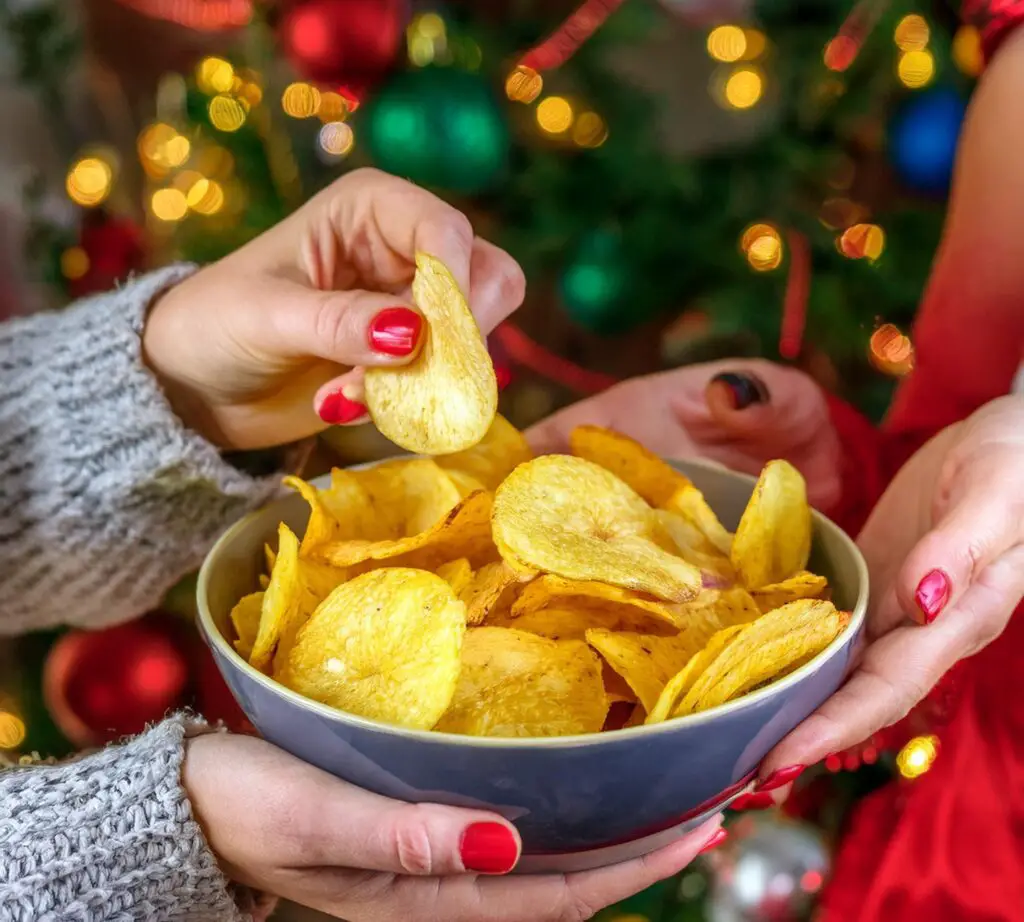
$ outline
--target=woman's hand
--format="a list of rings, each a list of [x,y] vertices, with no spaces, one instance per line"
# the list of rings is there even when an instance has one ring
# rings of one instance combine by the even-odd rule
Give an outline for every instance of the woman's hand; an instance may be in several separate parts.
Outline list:
[[[739,471],[757,475],[767,461],[785,457],[805,475],[812,504],[826,509],[838,500],[841,488],[839,439],[832,426],[824,394],[807,374],[762,360],[728,360],[690,366],[658,374],[628,380],[606,392],[569,407],[534,427],[527,436],[538,451],[564,451],[569,434],[576,425],[593,424],[611,427],[640,441],[645,447],[667,458],[707,457]]]
[[[763,765],[762,776],[793,777],[798,768],[862,742],[875,732],[898,721],[929,692],[957,661],[973,655],[997,637],[1024,596],[1024,396],[1010,396],[991,403],[967,420],[940,433],[904,466],[876,507],[857,541],[870,570],[871,596],[865,650],[849,682],[771,752]]]
[[[145,360],[161,381],[176,412],[186,424],[223,449],[246,450],[293,442],[331,425],[364,421],[361,366],[404,364],[414,356],[423,337],[423,319],[409,303],[416,251],[424,251],[441,259],[455,275],[485,335],[521,304],[525,290],[524,274],[508,254],[477,236],[465,216],[433,195],[400,179],[367,168],[347,174],[270,231],[168,291],[152,308],[143,337]]]
[[[513,826],[496,815],[466,809],[401,803],[358,789],[300,761],[258,739],[214,733],[189,740],[183,778],[197,819],[227,876],[238,882],[355,922],[583,922],[598,911],[680,871],[720,833],[720,816],[652,855],[606,869],[575,874],[504,877],[518,861],[521,844]]]

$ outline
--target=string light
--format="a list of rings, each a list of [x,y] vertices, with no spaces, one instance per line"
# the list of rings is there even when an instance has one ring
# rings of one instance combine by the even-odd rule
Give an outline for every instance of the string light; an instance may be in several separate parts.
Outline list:
[[[215,181],[201,176],[189,188],[186,195],[186,201],[188,208],[197,213],[206,216],[214,215],[223,209],[225,196],[222,186]]]
[[[778,230],[771,225],[762,223],[752,225],[745,230],[741,238],[740,245],[742,251],[745,255],[750,266],[757,271],[761,272],[774,270],[781,264],[783,256],[783,245],[781,236]]]
[[[407,28],[407,46],[409,59],[414,65],[422,67],[427,65],[444,55],[447,50],[446,26],[441,16],[433,12],[428,12],[415,17]]]
[[[0,711],[0,750],[11,750],[18,746],[24,741],[26,734],[26,727],[22,719],[10,712]]]
[[[742,56],[742,60],[749,61],[753,61],[758,59],[765,53],[767,46],[767,39],[764,33],[756,29],[744,29],[746,48]]]
[[[837,248],[842,255],[852,259],[867,259],[874,262],[882,255],[885,245],[885,234],[881,227],[873,224],[860,223],[849,227],[837,239]]]
[[[959,28],[954,37],[952,45],[952,56],[955,64],[960,71],[971,78],[976,78],[981,74],[984,63],[984,59],[980,32],[976,27],[965,25]]]
[[[227,93],[234,88],[235,74],[233,66],[226,59],[212,56],[203,59],[197,67],[196,80],[200,90],[209,95],[213,95],[217,93]]]
[[[930,83],[935,73],[935,63],[934,58],[930,51],[924,49],[905,52],[901,55],[897,69],[897,73],[900,80],[905,86],[911,89],[922,88]]]
[[[857,58],[860,46],[856,39],[849,35],[840,34],[829,41],[825,47],[823,57],[826,67],[835,72],[845,72]]]
[[[298,82],[288,85],[282,95],[282,107],[285,113],[294,118],[308,118],[317,114],[321,101],[321,94],[317,88],[309,84]]]
[[[113,170],[105,160],[97,157],[85,157],[75,162],[69,170],[66,180],[66,192],[73,202],[84,207],[94,207],[100,204],[110,195],[113,179]]]
[[[910,14],[903,17],[896,27],[894,34],[894,42],[900,50],[906,52],[926,49],[930,39],[930,29],[926,20],[918,14]]]
[[[90,259],[83,248],[75,246],[64,250],[60,259],[61,272],[64,277],[73,281],[84,277],[90,269]]]
[[[525,65],[518,65],[506,79],[505,87],[506,95],[510,100],[526,104],[532,103],[540,94],[543,88],[543,79],[537,71]]]
[[[750,68],[740,68],[733,72],[726,81],[724,89],[724,99],[730,107],[738,109],[747,109],[753,107],[762,98],[764,85],[762,76],[757,70]]]
[[[914,366],[914,348],[910,338],[904,335],[894,324],[882,324],[872,335],[869,344],[869,360],[875,368],[885,374],[901,377],[910,373]]]
[[[323,125],[320,131],[318,140],[321,150],[333,157],[343,157],[350,152],[354,144],[354,133],[350,126],[343,122],[330,122]]]
[[[601,146],[608,137],[608,129],[602,117],[594,112],[587,111],[580,114],[573,127],[572,138],[574,143],[578,146],[586,148],[596,148]]]
[[[321,93],[319,106],[316,114],[323,123],[341,121],[347,118],[349,112],[347,102],[340,94],[330,91]]]
[[[734,25],[723,25],[715,28],[709,33],[707,41],[707,50],[711,58],[719,62],[730,63],[741,60],[746,54],[748,42],[747,35],[743,29]]]
[[[913,780],[925,774],[932,766],[938,754],[938,738],[933,735],[913,738],[903,746],[896,758],[896,765],[901,775],[905,778]]]
[[[553,135],[566,133],[572,125],[574,118],[574,112],[571,104],[566,99],[556,96],[551,96],[543,100],[536,109],[536,119],[539,126],[544,132]]]
[[[222,94],[214,97],[209,101],[208,110],[210,121],[214,128],[226,132],[233,132],[239,130],[245,122],[247,114],[244,104],[239,100],[227,95]]]
[[[185,193],[176,188],[168,188],[155,191],[151,198],[151,210],[154,216],[160,220],[168,222],[174,222],[182,220],[188,212],[188,203]]]
[[[186,162],[191,152],[191,145],[187,137],[180,134],[170,125],[159,122],[149,126],[140,133],[137,144],[140,160],[145,169],[152,175],[163,175],[169,170],[180,166]]]

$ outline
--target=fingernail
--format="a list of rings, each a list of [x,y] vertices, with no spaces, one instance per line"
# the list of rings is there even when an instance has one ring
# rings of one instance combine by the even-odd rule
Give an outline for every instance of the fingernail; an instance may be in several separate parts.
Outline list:
[[[342,391],[340,390],[325,395],[317,413],[323,421],[331,425],[342,425],[354,422],[367,413],[365,405],[347,398]]]
[[[488,874],[504,874],[509,872],[515,867],[518,857],[518,847],[516,838],[509,828],[499,823],[477,823],[468,827],[463,833],[460,845],[460,853],[463,865],[469,871]]]
[[[774,805],[775,802],[770,793],[766,792],[754,792],[741,795],[737,798],[729,805],[730,809],[738,811],[749,810],[759,810],[766,809]]]
[[[728,838],[728,832],[723,828],[719,828],[702,848],[699,854],[705,853],[715,848],[723,843]]]
[[[368,335],[370,346],[376,351],[390,356],[403,357],[410,355],[417,347],[423,327],[423,319],[420,314],[406,307],[395,307],[382,310],[373,319],[369,326]]]
[[[714,376],[709,383],[709,388],[718,388],[734,410],[741,410],[758,403],[768,403],[770,396],[767,387],[758,377],[745,373],[724,372]]]
[[[807,767],[803,765],[794,765],[779,769],[773,772],[757,785],[756,791],[761,792],[772,791],[782,787],[798,778]]]
[[[951,585],[948,577],[942,570],[936,569],[926,574],[920,582],[915,593],[915,599],[918,606],[924,615],[926,624],[932,623],[948,602],[951,591]]]

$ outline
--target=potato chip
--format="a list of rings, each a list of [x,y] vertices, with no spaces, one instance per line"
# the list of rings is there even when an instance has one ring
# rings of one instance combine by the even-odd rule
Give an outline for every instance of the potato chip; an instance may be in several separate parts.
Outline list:
[[[637,703],[634,708],[631,715],[624,724],[622,729],[629,729],[644,725],[647,717],[647,712],[641,704]]]
[[[617,612],[623,621],[630,620],[634,623],[659,622],[674,632],[683,626],[675,606],[641,593],[593,580],[571,580],[552,574],[546,574],[527,584],[511,609],[515,617],[553,605],[572,605],[577,601],[590,608],[605,608]]]
[[[635,623],[624,620],[621,612],[610,609],[589,608],[584,604],[570,607],[558,605],[537,610],[515,617],[508,613],[486,619],[489,626],[504,627],[535,634],[554,640],[585,640],[587,629],[600,628],[611,630],[626,630],[638,627]]]
[[[258,582],[260,589],[265,591],[268,587],[270,582],[270,577],[265,574],[260,574],[258,577]]]
[[[483,440],[496,417],[498,398],[497,380],[486,345],[464,296],[448,269],[436,258],[419,252],[416,256],[417,269],[412,286],[413,301],[426,319],[421,350],[411,363],[399,367],[368,367],[365,376],[365,397],[369,413],[380,432],[397,445],[417,454],[440,455],[464,451]]]
[[[470,475],[462,471],[452,469],[444,471],[456,487],[459,493],[460,498],[464,498],[472,493],[485,490],[485,488],[483,484]]]
[[[266,571],[268,575],[272,573],[276,562],[276,553],[267,542],[264,545],[264,552],[266,564]]]
[[[602,678],[608,700],[612,703],[622,702],[633,703],[637,701],[636,694],[623,677],[618,674],[605,659],[602,664]]]
[[[310,506],[310,514],[301,543],[301,550],[306,555],[314,548],[336,539],[340,526],[338,520],[330,513],[321,501],[320,492],[313,484],[307,482],[296,476],[288,476],[283,479],[284,485],[298,492]]]
[[[675,709],[674,714],[679,715],[716,706],[770,679],[801,658],[821,651],[837,637],[849,618],[838,612],[830,602],[804,599],[793,602],[762,616],[756,621],[742,628],[741,633],[721,652],[696,681]]]
[[[651,506],[662,506],[680,489],[693,486],[688,478],[636,441],[616,431],[593,425],[580,425],[570,433],[569,443],[572,454],[599,465],[614,474],[629,486]]]
[[[674,606],[680,627],[685,629],[703,644],[710,640],[712,635],[729,626],[746,624],[754,621],[761,616],[761,612],[751,595],[739,586],[724,590],[712,589],[703,589],[695,600]]]
[[[440,467],[455,479],[455,474],[467,477],[493,492],[515,467],[534,457],[523,435],[499,413],[481,442],[464,451],[435,458]]]
[[[660,548],[653,539],[660,529],[649,506],[632,489],[608,471],[581,458],[550,454],[518,465],[496,492],[492,519],[494,540],[502,557],[514,567],[556,574],[571,579],[601,581],[647,593],[668,601],[683,601],[696,595],[701,585],[700,570]]]
[[[468,558],[459,558],[441,565],[436,570],[437,575],[446,580],[452,588],[457,597],[469,583],[473,575],[473,571]]]
[[[350,713],[391,724],[420,729],[431,729],[450,704],[460,672],[460,658],[465,632],[465,607],[455,596],[448,583],[433,573],[403,568],[385,568],[366,573],[336,588],[319,607],[300,631],[279,679],[298,693]]]
[[[646,710],[654,708],[665,685],[700,650],[700,646],[684,633],[673,637],[667,637],[593,629],[586,632],[586,640],[628,684]]]
[[[487,562],[495,555],[488,554],[493,548],[491,537],[490,517],[492,506],[491,494],[483,492],[473,494],[458,503],[443,519],[427,530],[406,537],[389,540],[355,540],[334,542],[320,547],[315,552],[318,558],[339,567],[347,567],[371,560],[392,560],[391,564],[426,569],[434,569],[444,562],[463,557],[469,559],[471,564]]]
[[[758,479],[734,537],[731,558],[733,565],[747,589],[756,589],[781,582],[805,569],[810,553],[812,526],[811,512],[807,501],[805,480],[799,472],[785,460],[768,461]]]
[[[263,672],[268,672],[275,652],[282,635],[293,630],[297,620],[302,618],[303,589],[299,572],[299,543],[297,538],[283,522],[279,527],[279,543],[275,563],[269,584],[264,594],[263,605],[259,627],[250,658],[251,665]]]
[[[521,631],[492,627],[478,627],[467,632],[462,654],[462,669],[451,705],[435,728],[443,732],[494,737],[546,737],[593,733],[601,731],[609,705],[605,694],[600,660],[586,644],[576,641],[554,641]]]
[[[753,591],[752,595],[761,612],[766,613],[798,599],[821,598],[827,589],[827,580],[823,577],[806,571],[802,571],[779,583],[767,585]]]
[[[247,661],[250,657],[259,631],[264,593],[256,592],[243,597],[235,606],[230,613],[230,618],[236,634],[234,645],[237,652]]]
[[[664,509],[681,515],[692,522],[710,545],[720,553],[729,556],[731,552],[733,537],[724,527],[706,501],[702,493],[692,484],[687,484],[676,491],[663,505]]]
[[[366,537],[398,539],[420,534],[435,525],[447,515],[461,500],[458,488],[434,460],[425,457],[387,461],[366,469],[350,472],[367,494],[377,519],[386,523],[383,530]]]
[[[503,561],[485,565],[473,574],[469,582],[459,594],[459,598],[466,606],[466,619],[468,625],[480,625],[489,614],[499,608],[499,604],[507,590],[519,582],[519,575]],[[510,602],[503,607],[508,610]]]
[[[711,583],[729,585],[735,582],[736,575],[728,555],[723,553],[708,540],[700,529],[689,519],[680,513],[667,510],[656,510],[654,514],[672,541],[672,548],[685,560],[701,570],[705,584]]]
[[[722,630],[712,636],[706,646],[687,661],[680,671],[669,680],[661,691],[653,708],[649,710],[645,719],[646,725],[662,722],[672,716],[680,699],[690,691],[694,684],[721,653],[744,629],[742,625],[736,625]]]

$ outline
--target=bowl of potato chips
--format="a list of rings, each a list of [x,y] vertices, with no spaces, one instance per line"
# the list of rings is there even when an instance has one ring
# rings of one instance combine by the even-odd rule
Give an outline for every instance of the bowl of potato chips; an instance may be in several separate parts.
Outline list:
[[[411,455],[309,481],[285,478],[292,493],[239,522],[211,550],[199,575],[198,602],[200,625],[233,695],[261,735],[283,749],[349,782],[395,799],[492,809],[516,823],[523,840],[522,872],[563,872],[603,866],[648,853],[723,809],[750,784],[763,756],[840,686],[867,608],[867,571],[856,546],[840,529],[808,506],[802,475],[785,461],[769,461],[757,479],[699,462],[669,463],[622,434],[590,425],[573,431],[567,453],[535,457],[522,434],[498,414],[494,370],[465,299],[443,263],[420,253],[411,292],[427,323],[426,342],[409,366],[366,371],[367,407],[378,429]]]

